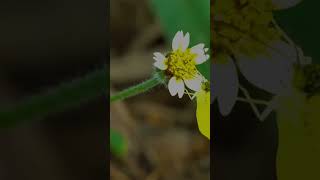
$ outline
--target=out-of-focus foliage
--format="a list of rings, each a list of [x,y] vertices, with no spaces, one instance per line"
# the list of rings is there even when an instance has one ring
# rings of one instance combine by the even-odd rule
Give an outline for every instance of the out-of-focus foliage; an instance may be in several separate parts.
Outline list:
[[[320,62],[320,52],[318,47],[318,43],[320,40],[319,36],[320,26],[316,20],[319,14],[318,8],[320,5],[320,1],[312,1],[304,0],[299,4],[292,8],[285,10],[275,12],[275,17],[277,21],[281,26],[296,43],[301,46],[305,54],[312,57],[314,62]]]
[[[110,129],[110,149],[112,154],[118,157],[122,157],[126,154],[127,150],[127,143],[123,135],[116,131],[112,129]]]

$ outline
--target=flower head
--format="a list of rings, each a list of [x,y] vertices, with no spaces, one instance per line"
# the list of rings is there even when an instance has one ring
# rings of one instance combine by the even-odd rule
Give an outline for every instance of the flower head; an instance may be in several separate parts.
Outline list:
[[[179,98],[182,98],[186,90],[185,86],[190,89],[197,92],[201,89],[201,84],[203,77],[199,72],[196,67],[196,65],[201,64],[206,61],[210,57],[206,53],[208,50],[204,44],[199,44],[190,48],[189,49],[190,36],[188,32],[184,35],[182,31],[178,31],[173,39],[172,44],[172,51],[164,55],[159,52],[154,53],[154,66],[160,70],[164,71],[167,76],[169,80],[168,84],[168,88],[171,95],[175,96],[177,93]]]

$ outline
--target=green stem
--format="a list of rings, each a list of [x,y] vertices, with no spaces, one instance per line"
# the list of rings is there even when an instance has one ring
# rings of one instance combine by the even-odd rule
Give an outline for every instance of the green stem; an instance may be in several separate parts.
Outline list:
[[[155,74],[153,77],[137,85],[130,87],[129,88],[122,91],[110,97],[110,101],[111,103],[117,101],[123,100],[130,97],[143,93],[149,90],[162,83],[159,77],[158,78],[158,74]]]
[[[107,92],[107,71],[103,69],[91,73],[82,78],[73,81],[68,83],[65,83],[56,88],[51,90],[48,92],[38,95],[32,96],[25,100],[13,106],[9,107],[2,107],[0,111],[0,127],[7,127],[15,125],[20,122],[25,121],[36,119],[42,119],[51,114],[56,113],[62,112],[70,108],[74,108],[95,98],[101,96],[101,97],[106,96]]]

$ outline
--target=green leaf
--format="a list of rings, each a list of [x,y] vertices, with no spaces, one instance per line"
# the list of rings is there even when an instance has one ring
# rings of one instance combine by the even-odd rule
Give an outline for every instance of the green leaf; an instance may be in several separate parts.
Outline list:
[[[127,142],[125,138],[118,132],[112,129],[110,129],[110,150],[112,154],[118,157],[123,157],[127,152]]]
[[[172,40],[177,31],[181,30],[185,33],[186,32],[190,32],[190,46],[195,45],[199,43],[205,43],[206,47],[210,47],[210,0],[151,0],[152,6],[161,23],[163,29],[166,35],[167,41],[171,43]],[[210,61],[207,62],[199,66],[199,70],[208,80],[210,77]]]
[[[320,62],[320,53],[318,43],[320,40],[319,31],[320,33],[320,25],[317,21],[319,13],[318,9],[320,5],[320,1],[312,1],[304,0],[299,4],[291,9],[279,11],[275,12],[275,17],[277,21],[280,25],[288,34],[303,50],[306,56],[311,56],[315,62]]]

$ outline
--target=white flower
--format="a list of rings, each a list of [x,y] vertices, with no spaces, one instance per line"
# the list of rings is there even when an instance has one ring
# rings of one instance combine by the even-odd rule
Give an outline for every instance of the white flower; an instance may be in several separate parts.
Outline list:
[[[185,86],[192,90],[196,92],[200,90],[203,77],[199,72],[196,67],[196,65],[201,64],[206,61],[210,57],[206,53],[208,50],[204,44],[199,44],[190,48],[188,48],[190,40],[190,36],[188,32],[184,35],[182,31],[178,31],[173,39],[172,44],[172,51],[166,55],[166,56],[158,52],[154,53],[154,66],[159,69],[166,72],[170,79],[168,84],[168,88],[171,95],[174,96],[178,94],[178,98],[182,98],[186,90]]]
[[[217,99],[217,101],[221,115],[228,115],[232,110],[237,100],[243,99],[238,95],[239,87],[242,92],[246,89],[240,85],[239,77],[243,77],[250,83],[256,87],[277,96],[292,91],[292,84],[294,65],[298,59],[304,63],[308,63],[310,59],[303,57],[299,57],[299,50],[295,47],[294,43],[281,29],[276,23],[273,18],[272,10],[286,9],[296,5],[302,0],[264,0],[260,1],[252,0],[246,0],[237,2],[234,0],[227,0],[215,6],[216,14],[215,22],[217,25],[213,32],[216,40],[212,42],[215,49],[213,49],[215,57],[213,59],[211,75],[212,95],[211,100]],[[257,10],[252,12],[251,8]]]

